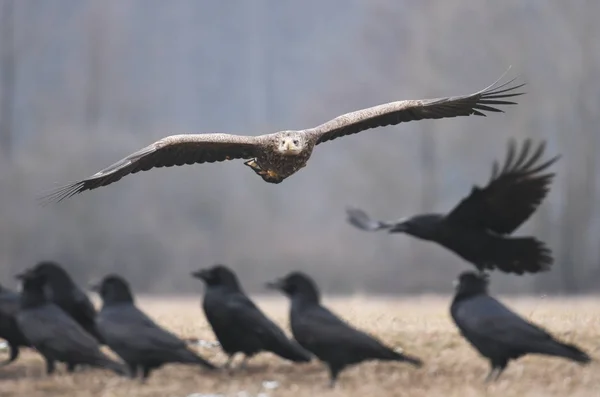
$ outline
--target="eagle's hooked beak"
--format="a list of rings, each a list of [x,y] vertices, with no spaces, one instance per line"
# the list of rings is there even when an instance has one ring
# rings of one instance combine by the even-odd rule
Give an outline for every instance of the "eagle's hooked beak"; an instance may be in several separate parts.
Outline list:
[[[293,138],[285,138],[281,147],[280,150],[283,154],[288,155],[296,155],[300,153],[301,149],[297,142],[295,142]]]

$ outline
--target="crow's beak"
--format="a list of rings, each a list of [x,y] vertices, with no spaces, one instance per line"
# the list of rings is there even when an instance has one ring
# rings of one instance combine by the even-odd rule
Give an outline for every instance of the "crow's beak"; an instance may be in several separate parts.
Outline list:
[[[207,280],[208,276],[208,270],[204,269],[200,269],[191,273],[192,277],[204,280]]]
[[[88,289],[93,292],[100,293],[101,288],[101,284],[98,282],[93,282],[88,285]]]
[[[400,220],[388,230],[390,234],[391,233],[400,233],[407,232],[408,230],[408,221],[406,220]]]
[[[17,274],[14,277],[19,280],[24,280],[31,277],[33,274],[34,273],[32,269],[27,269]]]
[[[279,279],[265,283],[265,287],[268,289],[277,290],[282,290],[284,285],[284,283],[282,279]]]

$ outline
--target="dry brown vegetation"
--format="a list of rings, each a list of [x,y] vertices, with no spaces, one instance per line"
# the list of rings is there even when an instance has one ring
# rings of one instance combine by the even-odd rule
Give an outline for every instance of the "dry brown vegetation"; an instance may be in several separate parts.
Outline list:
[[[426,365],[419,370],[399,363],[367,363],[350,368],[342,373],[336,390],[327,389],[327,371],[317,361],[304,365],[293,365],[267,353],[260,354],[250,361],[248,369],[231,375],[225,373],[207,374],[198,368],[170,365],[154,372],[146,384],[117,377],[98,369],[67,375],[62,368],[57,375],[48,378],[44,373],[44,363],[35,353],[25,352],[16,364],[0,369],[0,396],[143,396],[184,397],[193,393],[235,395],[245,390],[251,397],[263,392],[269,396],[312,396],[316,395],[347,396],[480,396],[544,396],[598,396],[600,388],[599,363],[585,367],[560,359],[530,356],[512,363],[496,384],[484,385],[482,381],[488,370],[487,364],[459,335],[449,316],[447,297],[379,298],[357,296],[350,298],[327,298],[326,304],[353,324],[376,335],[390,345],[397,346],[424,359]],[[515,298],[504,300],[513,308],[526,317],[545,327],[564,340],[575,341],[596,359],[600,354],[600,301],[596,298],[570,298],[566,299]],[[163,325],[185,337],[197,337],[213,341],[214,337],[202,314],[198,298],[176,298],[168,299],[146,298],[139,300],[139,305]],[[288,329],[287,303],[284,299],[262,298],[257,301],[268,315]],[[199,352],[220,365],[226,358],[219,348],[198,348]],[[276,381],[280,384],[275,390],[264,390],[262,381]]]

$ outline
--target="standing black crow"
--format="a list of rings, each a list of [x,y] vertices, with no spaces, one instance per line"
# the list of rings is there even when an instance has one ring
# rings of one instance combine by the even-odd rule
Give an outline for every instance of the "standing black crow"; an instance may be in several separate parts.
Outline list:
[[[44,276],[46,281],[45,288],[45,292],[48,300],[54,303],[79,323],[82,327],[102,344],[105,343],[96,328],[95,322],[96,310],[89,298],[74,282],[64,268],[57,263],[50,261],[43,261],[34,266],[32,270],[37,274]]]
[[[203,303],[203,309],[206,317],[222,347],[229,357],[225,367],[229,367],[236,353],[240,352],[245,355],[242,367],[246,365],[248,359],[261,351],[269,351],[283,358],[296,362],[307,362],[311,360],[311,355],[295,342],[289,339],[277,325],[265,316],[243,291],[236,276],[231,269],[223,265],[216,265],[211,268],[197,271],[192,273],[193,277],[202,279],[206,285]]]
[[[78,364],[82,364],[109,369],[120,375],[126,374],[126,369],[120,364],[112,360],[101,351],[99,343],[88,333],[71,317],[55,304],[48,301],[44,292],[45,277],[30,270],[16,276],[24,282],[20,300],[20,306],[17,316],[17,323],[26,338],[46,360],[47,373],[52,374],[55,369],[55,361],[65,362],[71,368]]]
[[[545,142],[541,143],[530,157],[531,141],[526,139],[519,154],[514,140],[510,140],[504,166],[500,169],[498,163],[494,163],[490,180],[484,188],[474,186],[469,195],[447,214],[424,214],[392,222],[374,221],[362,210],[354,208],[347,209],[348,221],[357,228],[368,231],[387,230],[391,233],[405,233],[421,239],[436,242],[473,264],[482,272],[488,269],[497,269],[507,273],[522,274],[526,272],[533,273],[548,270],[553,262],[550,250],[540,241],[533,237],[507,237],[532,215],[546,195],[553,178],[553,173],[540,174],[557,160],[557,156],[541,164],[537,163],[545,150]]]
[[[19,328],[16,321],[16,315],[18,311],[20,296],[19,294],[0,285],[0,338],[6,340],[10,351],[10,357],[6,360],[0,363],[0,366],[8,365],[17,359],[19,355],[19,347],[29,347],[31,346]]]
[[[369,335],[352,327],[320,304],[320,295],[315,283],[309,276],[299,272],[292,272],[284,278],[266,284],[270,288],[279,290],[286,294],[291,300],[290,320],[293,336],[304,348],[310,351],[329,366],[331,388],[335,385],[339,372],[347,366],[369,360],[403,361],[419,367],[422,365],[422,360],[396,352]]]
[[[217,369],[213,365],[189,349],[186,343],[170,332],[162,328],[135,306],[134,299],[127,281],[116,275],[107,275],[99,285],[91,287],[101,295],[104,304],[97,317],[97,327],[109,347],[119,355],[127,364],[132,378],[136,377],[138,366],[142,369],[142,378],[146,379],[152,370],[158,368],[167,363],[196,364],[208,369]]]
[[[491,369],[485,381],[496,380],[504,370],[510,361],[530,353],[563,357],[584,364],[590,362],[591,358],[576,346],[558,341],[546,331],[520,317],[494,298],[488,295],[488,280],[486,275],[473,272],[462,272],[457,282],[456,293],[450,308],[451,315],[462,335],[485,357],[490,361]]]

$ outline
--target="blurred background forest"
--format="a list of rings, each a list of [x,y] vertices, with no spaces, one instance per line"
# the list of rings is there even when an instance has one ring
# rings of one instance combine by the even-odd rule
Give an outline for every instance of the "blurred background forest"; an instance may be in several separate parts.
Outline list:
[[[548,139],[548,155],[562,154],[550,195],[539,210],[516,234],[534,233],[549,244],[556,258],[552,271],[533,277],[494,275],[493,290],[509,293],[586,293],[600,290],[600,218],[596,203],[599,192],[600,58],[600,1],[461,1],[357,0],[254,1],[148,0],[0,0],[0,282],[12,286],[14,273],[42,259],[57,259],[82,283],[115,271],[129,278],[136,290],[157,293],[192,293],[200,288],[188,275],[191,270],[221,262],[236,269],[248,291],[263,292],[262,282],[297,268],[315,276],[325,291],[344,293],[449,293],[456,273],[472,267],[439,246],[404,236],[362,232],[346,224],[345,206],[360,206],[377,218],[395,218],[420,212],[447,211],[475,184],[487,183],[493,160],[504,158],[508,137]],[[496,80],[512,64],[510,75],[528,84],[518,106],[506,107],[506,114],[409,123],[369,131],[318,147],[307,167],[278,186],[265,183],[240,162],[160,169],[142,173],[49,207],[39,207],[34,198],[59,185],[88,176],[165,135],[192,132],[227,132],[250,135],[310,127],[346,112],[395,100],[460,95],[475,92]]]

